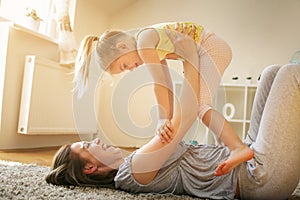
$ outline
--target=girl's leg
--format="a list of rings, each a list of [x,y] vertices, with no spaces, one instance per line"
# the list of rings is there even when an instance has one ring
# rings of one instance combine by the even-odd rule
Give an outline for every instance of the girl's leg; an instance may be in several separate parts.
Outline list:
[[[273,81],[280,67],[279,65],[272,65],[264,69],[261,75],[260,83],[257,88],[251,113],[250,121],[251,121],[248,133],[244,142],[249,146],[253,143],[256,139],[260,124],[263,111],[264,111],[265,104],[267,100]]]
[[[212,108],[212,100],[216,93],[219,87],[224,72],[230,63],[232,58],[232,54],[231,49],[227,43],[223,40],[214,34],[204,32],[202,35],[203,38],[201,42],[198,46],[200,74],[200,101],[199,116],[201,120],[204,115],[208,110]]]
[[[206,35],[199,47],[200,71],[200,106],[199,115],[203,123],[215,133],[217,141],[222,141],[232,151],[228,159],[220,164],[216,171],[215,175],[222,175],[230,172],[235,167],[241,163],[253,158],[253,151],[243,144],[241,140],[229,123],[220,113],[211,108],[212,100],[218,89],[223,74],[231,60],[231,50],[227,43],[213,34],[204,34]]]
[[[300,143],[300,65],[293,65],[289,64],[280,68],[273,82],[261,119],[260,125],[256,139],[252,144],[252,147],[255,152],[255,157],[241,167],[240,176],[240,191],[242,199],[286,199],[292,194],[298,183],[300,176]]]
[[[232,58],[232,54],[231,49],[227,43],[223,40],[214,34],[205,32],[202,35],[202,40],[199,46],[199,52],[200,80],[200,98],[199,117],[204,124],[206,121],[210,121],[210,119],[216,115],[209,115],[207,111],[212,110],[212,100],[216,93],[220,85],[222,77]],[[221,145],[225,144],[220,140],[220,130],[214,132],[214,140],[217,145]],[[205,124],[207,126],[209,124]]]

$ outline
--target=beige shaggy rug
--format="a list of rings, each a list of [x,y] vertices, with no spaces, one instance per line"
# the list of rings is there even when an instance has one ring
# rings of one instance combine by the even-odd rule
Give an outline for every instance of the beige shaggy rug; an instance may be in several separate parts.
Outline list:
[[[45,182],[44,178],[49,171],[51,167],[40,166],[32,164],[23,164],[14,162],[0,161],[0,200],[7,200],[9,199],[14,200],[62,200],[95,200],[93,199],[106,200],[145,200],[162,199],[175,200],[180,199],[193,200],[198,199],[186,196],[165,195],[147,194],[131,194],[113,189],[101,188],[79,187],[69,188],[50,185]],[[300,183],[290,199],[296,200],[294,199],[300,200]]]

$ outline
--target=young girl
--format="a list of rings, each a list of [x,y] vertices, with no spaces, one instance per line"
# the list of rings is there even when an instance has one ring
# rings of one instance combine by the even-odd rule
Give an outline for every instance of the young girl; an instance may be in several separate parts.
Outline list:
[[[186,114],[185,126],[190,127],[195,119],[189,113],[196,109],[199,116],[203,123],[211,129],[224,143],[231,151],[229,158],[220,164],[216,171],[216,175],[222,175],[227,173],[242,162],[249,160],[253,157],[253,151],[242,143],[242,142],[225,118],[211,107],[213,94],[214,96],[224,72],[231,60],[231,49],[225,42],[214,34],[208,32],[201,26],[197,24],[189,22],[181,22],[179,23],[168,23],[158,24],[140,29],[137,33],[135,37],[128,33],[120,31],[108,31],[104,33],[99,37],[95,36],[88,36],[83,39],[78,55],[75,68],[75,91],[82,93],[87,85],[89,74],[89,61],[93,42],[97,40],[96,50],[99,57],[99,63],[102,68],[111,74],[115,74],[120,73],[126,70],[133,70],[143,64],[149,69],[155,83],[154,90],[158,104],[162,109],[159,110],[159,121],[167,122],[158,125],[158,133],[162,141],[170,142],[172,138],[172,134],[168,134],[168,129],[172,129],[172,125],[170,125],[170,120],[174,118],[173,113],[173,102],[172,83],[166,59],[178,59],[183,60],[184,78],[180,100],[181,104],[194,104],[197,106],[190,106],[185,110]],[[176,109],[176,113],[184,113],[179,106]]]

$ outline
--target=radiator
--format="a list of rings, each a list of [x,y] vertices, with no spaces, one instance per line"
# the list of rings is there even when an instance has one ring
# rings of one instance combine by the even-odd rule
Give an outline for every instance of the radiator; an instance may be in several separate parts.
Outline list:
[[[18,133],[25,134],[45,135],[54,134],[77,134],[75,125],[74,124],[72,106],[72,86],[73,88],[71,69],[60,66],[57,62],[47,59],[31,55],[27,55],[25,59],[24,73],[21,98],[19,118],[18,129]]]

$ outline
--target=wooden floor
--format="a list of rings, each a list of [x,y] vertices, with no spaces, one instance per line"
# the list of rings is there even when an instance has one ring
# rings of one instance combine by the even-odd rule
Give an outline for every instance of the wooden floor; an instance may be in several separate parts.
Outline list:
[[[15,150],[0,150],[0,160],[12,161],[30,164],[31,163],[33,163],[44,166],[51,166],[53,156],[54,156],[59,147],[53,147],[49,148],[43,148]]]

